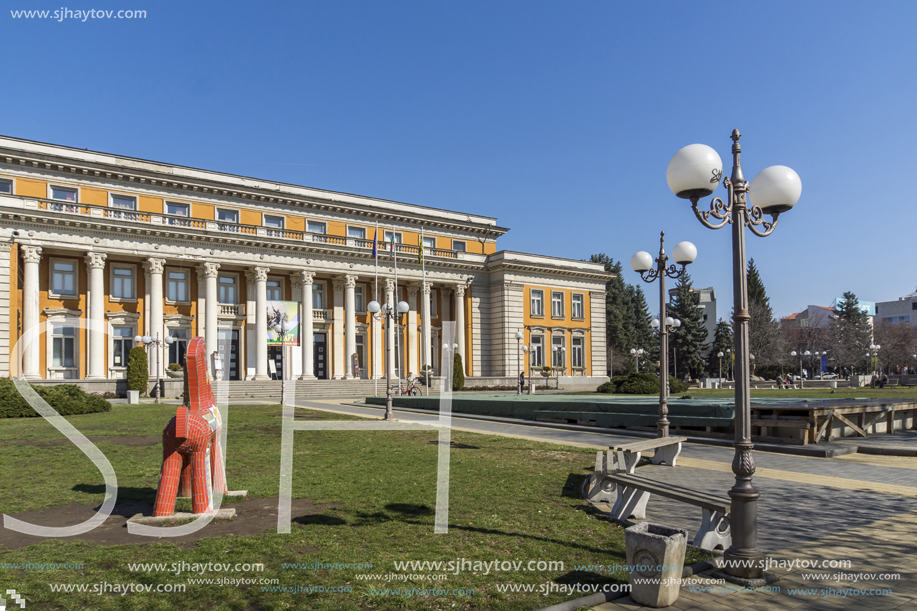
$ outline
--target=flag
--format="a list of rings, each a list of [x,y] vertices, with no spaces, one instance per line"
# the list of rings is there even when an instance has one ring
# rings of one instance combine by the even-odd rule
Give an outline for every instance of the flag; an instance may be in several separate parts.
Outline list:
[[[395,258],[395,252],[396,248],[395,243],[395,237],[394,233],[392,233],[391,242],[391,253],[390,260],[394,260]]]
[[[421,235],[419,235],[418,238],[419,254],[418,259],[418,263],[419,265],[423,265],[423,239]]]
[[[374,259],[377,258],[377,240],[378,228],[376,228],[374,235],[372,251],[372,256]]]

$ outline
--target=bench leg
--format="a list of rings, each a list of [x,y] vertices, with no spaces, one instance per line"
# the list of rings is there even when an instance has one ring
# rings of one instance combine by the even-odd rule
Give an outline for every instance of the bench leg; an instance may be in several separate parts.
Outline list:
[[[667,445],[656,449],[652,461],[653,464],[657,464],[665,463],[666,465],[674,467],[682,449],[682,444],[680,441],[679,443]]]
[[[636,465],[639,464],[642,453],[638,452],[618,451],[618,470],[623,471],[629,474],[634,474]]]
[[[702,509],[703,515],[701,526],[697,532],[693,542],[695,546],[708,551],[712,551],[719,547],[725,550],[731,546],[731,536],[729,516],[720,512],[714,512],[708,509]]]
[[[607,476],[609,458],[603,451],[597,452],[594,474],[585,479],[581,488],[581,497],[591,503],[603,503],[611,505],[615,500],[616,487],[616,483],[603,480],[606,474]],[[613,456],[609,457],[613,460]]]
[[[613,517],[620,521],[627,520],[632,517],[639,520],[645,519],[645,515],[646,505],[650,497],[650,493],[634,488],[624,487],[618,491],[618,495],[612,510]]]

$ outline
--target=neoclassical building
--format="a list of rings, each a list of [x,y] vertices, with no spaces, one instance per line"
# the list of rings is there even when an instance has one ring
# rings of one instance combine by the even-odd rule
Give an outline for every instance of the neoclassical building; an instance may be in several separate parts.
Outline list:
[[[491,218],[0,136],[0,375],[10,375],[11,350],[26,330],[43,324],[44,333],[22,353],[21,371],[27,378],[94,382],[125,378],[128,353],[138,334],[175,340],[150,349],[151,376],[156,376],[156,349],[161,373],[171,363],[183,363],[185,344],[196,335],[205,337],[209,353],[225,346],[223,377],[233,380],[268,380],[283,357],[281,348],[268,345],[267,303],[290,300],[301,303],[301,346],[290,350],[287,370],[298,378],[339,379],[385,377],[385,342],[398,347],[389,363],[391,373],[418,373],[428,364],[438,375],[443,322],[454,321],[459,329],[458,349],[471,382],[517,376],[519,343],[532,347],[521,367],[552,365],[567,377],[593,378],[597,384],[606,374],[604,285],[609,276],[599,264],[498,250],[496,241],[508,231]],[[410,304],[397,330],[367,313],[368,302]],[[417,257],[422,238],[425,275]],[[378,229],[378,258],[373,257],[373,238]],[[388,243],[395,242],[395,262]],[[74,319],[92,323],[75,327]]]

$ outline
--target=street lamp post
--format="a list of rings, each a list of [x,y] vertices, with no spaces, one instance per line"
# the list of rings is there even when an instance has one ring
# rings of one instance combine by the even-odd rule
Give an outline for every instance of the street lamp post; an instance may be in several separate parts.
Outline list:
[[[769,236],[776,227],[779,216],[794,207],[801,193],[801,182],[796,172],[786,166],[771,166],[761,171],[749,185],[743,176],[740,159],[741,151],[739,130],[733,130],[732,135],[733,168],[731,177],[722,180],[728,192],[726,203],[719,197],[713,199],[709,210],[701,211],[698,207],[699,200],[712,194],[723,175],[721,158],[711,147],[695,143],[680,149],[670,160],[666,174],[667,183],[676,196],[691,201],[693,211],[700,222],[708,228],[719,229],[731,223],[733,257],[735,353],[737,357],[735,383],[735,453],[732,469],[736,477],[734,486],[729,492],[731,503],[732,544],[724,554],[724,578],[747,587],[758,587],[766,584],[767,576],[763,567],[763,555],[757,548],[757,502],[760,495],[751,482],[755,469],[751,436],[751,427],[749,357],[749,309],[746,264],[745,229],[761,237]]]
[[[524,362],[528,352],[528,345],[522,345],[523,358],[523,362]],[[530,387],[529,394],[531,394],[532,379],[531,378],[531,370],[530,359],[528,368],[529,374],[529,383]],[[520,387],[520,394],[522,394],[524,383]]]
[[[873,361],[872,359],[872,366],[873,372],[877,372],[879,368],[878,365],[878,352],[881,346],[877,344],[871,344],[870,349],[872,352]]]
[[[167,335],[164,341],[160,340],[158,331],[154,337],[148,336],[142,336],[138,335],[134,337],[134,341],[138,343],[142,342],[147,350],[152,346],[156,348],[156,384],[155,403],[161,403],[161,391],[160,354],[160,348],[163,344],[170,345],[176,340],[170,335]]]
[[[667,437],[669,432],[669,422],[667,418],[668,354],[668,330],[680,327],[680,322],[666,316],[666,303],[665,280],[667,276],[674,279],[683,277],[686,271],[686,266],[694,261],[697,255],[697,248],[691,242],[681,242],[675,246],[672,252],[672,259],[676,262],[668,266],[670,258],[666,255],[664,247],[664,230],[660,235],[660,247],[658,257],[654,261],[650,253],[643,251],[636,253],[631,260],[631,268],[640,274],[642,281],[649,283],[659,279],[660,297],[660,319],[651,321],[653,328],[658,329],[660,357],[660,378],[659,419],[657,423],[657,437]]]
[[[409,311],[410,307],[406,302],[402,301],[398,302],[396,307],[386,303],[381,305],[375,300],[367,304],[367,309],[373,318],[377,320],[385,320],[386,331],[390,325],[395,324],[396,320],[400,315]],[[386,375],[386,403],[385,420],[394,420],[392,405],[392,400],[390,380],[390,371],[389,362],[391,362],[391,352],[392,346],[386,340],[386,361],[385,365]]]
[[[521,372],[522,374],[521,361],[521,340],[523,339],[523,335],[522,331],[517,331],[515,335],[517,342],[517,376],[516,374],[517,382],[517,395],[522,395],[522,388],[523,384],[519,379]]]
[[[728,366],[728,380],[734,380],[734,366],[735,360],[733,352],[731,348],[727,348],[726,352],[729,359]]]
[[[803,384],[802,363],[802,356],[803,355],[799,354],[799,372],[800,388],[804,388]],[[797,357],[797,351],[791,351],[790,355],[793,357]]]
[[[630,352],[635,358],[635,371],[639,374],[639,359],[644,353],[644,349],[635,349],[631,348]]]
[[[718,352],[717,356],[719,360],[719,378],[721,384],[722,382],[722,359],[724,355],[725,354],[722,351]]]

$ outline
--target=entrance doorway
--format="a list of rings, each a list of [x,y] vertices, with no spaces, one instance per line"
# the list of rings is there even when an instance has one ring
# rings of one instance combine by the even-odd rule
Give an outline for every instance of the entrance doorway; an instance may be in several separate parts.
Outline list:
[[[315,333],[313,337],[313,361],[314,369],[313,374],[318,379],[328,379],[327,366],[326,333]]]
[[[226,371],[227,379],[233,381],[241,379],[239,373],[239,330],[218,330],[218,349]],[[229,348],[229,357],[224,352],[224,347],[228,344]]]
[[[268,347],[268,360],[274,362],[275,366],[274,370],[269,370],[271,379],[280,380],[283,370],[283,361],[284,347],[282,346],[272,345]]]

